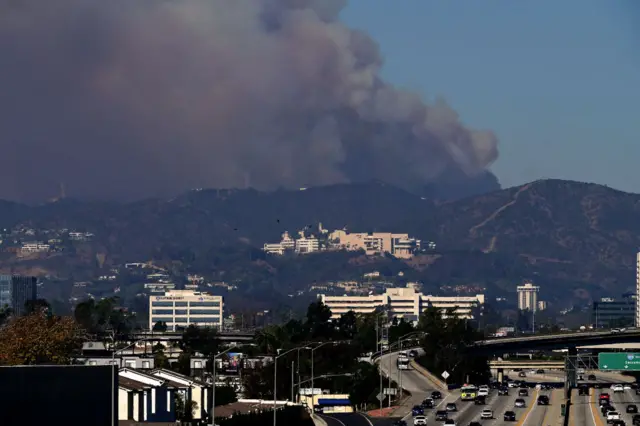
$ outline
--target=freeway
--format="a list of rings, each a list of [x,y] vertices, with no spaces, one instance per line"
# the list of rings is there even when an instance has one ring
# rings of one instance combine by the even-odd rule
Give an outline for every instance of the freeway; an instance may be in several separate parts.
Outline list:
[[[640,407],[640,395],[636,395],[635,390],[631,389],[627,389],[623,392],[615,393],[610,389],[591,389],[590,404],[595,422],[595,426],[601,426],[606,423],[606,418],[602,415],[597,402],[600,394],[607,392],[611,397],[612,404],[619,413],[626,425],[632,425],[633,414],[626,413],[627,406],[632,404]]]
[[[345,413],[343,414],[335,414],[319,415],[327,424],[327,426],[373,426],[372,422],[366,415],[359,413]]]

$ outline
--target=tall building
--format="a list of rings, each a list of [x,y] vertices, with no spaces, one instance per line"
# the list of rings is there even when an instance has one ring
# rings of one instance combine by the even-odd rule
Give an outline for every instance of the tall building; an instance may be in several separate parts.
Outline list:
[[[640,252],[638,252],[637,255],[636,278],[636,301],[635,322],[635,326],[640,328],[640,300],[638,299],[640,296]]]
[[[416,292],[414,288],[387,288],[384,294],[361,296],[337,296],[319,295],[319,299],[331,310],[333,320],[348,312],[352,311],[357,314],[373,313],[376,308],[383,307],[387,309],[390,315],[412,321],[417,321],[421,313],[428,307],[434,307],[444,309],[452,309],[462,318],[473,318],[474,309],[484,304],[484,295],[478,295],[469,297],[447,296],[438,296],[426,295]]]
[[[0,275],[0,309],[10,308],[15,315],[23,315],[26,311],[25,305],[27,301],[37,300],[37,278],[29,276],[4,275]]]
[[[601,301],[593,303],[592,320],[597,328],[624,327],[633,325],[635,320],[635,315],[637,311],[637,302],[631,298],[626,298],[623,300],[615,300],[611,298],[603,298]]]
[[[175,331],[180,328],[184,328],[191,324],[202,326],[215,327],[221,329],[223,324],[223,297],[200,292],[196,292],[188,290],[173,290],[165,293],[161,296],[150,296],[149,311],[149,328],[152,329],[157,322],[166,322],[168,330]]]
[[[517,287],[518,299],[518,309],[523,310],[536,311],[538,306],[538,294],[540,287],[534,285],[530,283],[524,283],[526,284]]]

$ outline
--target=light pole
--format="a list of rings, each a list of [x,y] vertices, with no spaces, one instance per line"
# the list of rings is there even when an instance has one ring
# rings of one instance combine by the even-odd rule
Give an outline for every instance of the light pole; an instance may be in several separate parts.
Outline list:
[[[411,337],[415,335],[423,335],[427,333],[421,332],[412,332],[406,334],[402,336],[394,343],[389,345],[388,349],[388,353],[391,354],[391,349],[396,346],[400,345],[400,350],[402,350],[402,344],[407,341],[411,340]],[[391,388],[391,377],[392,365],[391,356],[389,356],[388,367],[388,387]],[[400,392],[402,392],[401,381],[401,375],[402,371],[398,367],[398,384],[400,388]],[[381,376],[382,374],[382,361],[381,359],[380,364]],[[389,408],[391,405],[391,399],[389,396]]]
[[[300,372],[300,351],[303,350],[312,350],[312,348],[308,347],[299,347],[301,348],[297,348],[297,371],[298,381],[297,385],[298,389],[298,394],[300,391],[300,383],[301,379]]]
[[[276,410],[277,398],[277,360],[281,357],[290,353],[291,352],[305,348],[307,348],[304,346],[298,347],[290,349],[278,355],[274,355],[274,386],[273,391],[274,395],[273,412],[273,426],[276,426],[277,422]]]
[[[212,383],[213,381],[212,390],[212,397],[211,420],[211,426],[215,426],[215,401],[216,379],[216,359],[223,355],[227,353],[231,350],[236,348],[237,346],[234,345],[219,353],[213,356],[212,361]]]

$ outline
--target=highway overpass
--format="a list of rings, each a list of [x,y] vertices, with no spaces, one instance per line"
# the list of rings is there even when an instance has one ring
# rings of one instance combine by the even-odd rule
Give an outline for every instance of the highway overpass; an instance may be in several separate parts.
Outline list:
[[[182,332],[140,332],[138,333],[134,333],[131,337],[131,341],[178,341],[182,339]],[[217,338],[222,341],[233,342],[252,342],[255,338],[255,332],[225,331],[218,333]]]
[[[527,370],[548,369],[563,370],[565,367],[565,360],[555,361],[529,360],[524,359],[522,360],[509,361],[497,360],[488,361],[491,369],[500,369],[509,370],[520,369]]]

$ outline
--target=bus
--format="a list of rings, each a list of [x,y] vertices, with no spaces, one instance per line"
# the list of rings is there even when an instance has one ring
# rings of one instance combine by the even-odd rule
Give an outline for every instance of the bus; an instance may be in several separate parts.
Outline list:
[[[475,400],[476,397],[478,392],[476,387],[472,385],[465,385],[461,387],[461,400],[464,401],[468,401]]]
[[[410,359],[406,358],[399,358],[397,361],[397,366],[399,370],[409,370],[410,363]]]

